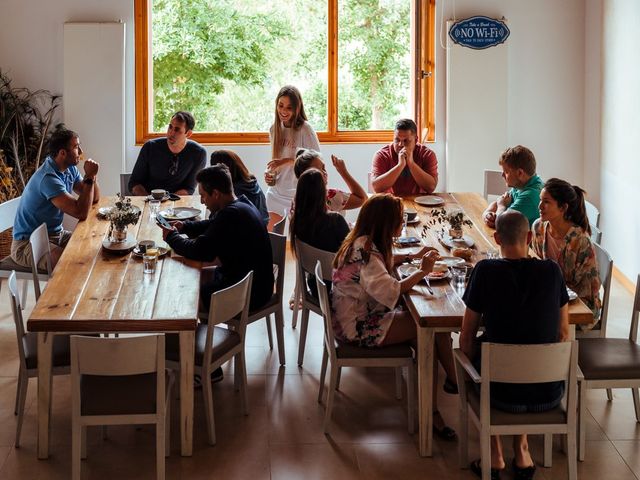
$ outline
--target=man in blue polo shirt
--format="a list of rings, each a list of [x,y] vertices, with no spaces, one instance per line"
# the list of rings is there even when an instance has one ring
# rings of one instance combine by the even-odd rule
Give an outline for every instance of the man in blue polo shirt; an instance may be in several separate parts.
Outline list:
[[[68,241],[72,232],[63,231],[62,222],[65,213],[81,220],[86,219],[92,204],[99,200],[99,189],[96,178],[100,165],[89,158],[84,164],[85,176],[81,177],[77,168],[82,151],[78,134],[65,128],[60,128],[53,133],[48,146],[49,154],[42,165],[33,175],[24,189],[16,215],[13,228],[13,239],[11,247],[11,258],[18,264],[25,267],[31,267],[34,262],[29,239],[33,231],[43,223],[47,224],[52,262],[55,265]],[[44,259],[37,267],[46,268]],[[70,195],[75,192],[79,198]]]

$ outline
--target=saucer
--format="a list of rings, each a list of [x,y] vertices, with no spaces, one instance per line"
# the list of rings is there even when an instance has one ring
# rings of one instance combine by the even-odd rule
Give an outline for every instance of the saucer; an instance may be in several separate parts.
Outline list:
[[[427,206],[437,206],[442,205],[445,203],[444,199],[438,196],[432,195],[423,196],[417,197],[414,201],[420,205]]]
[[[154,247],[158,250],[158,254],[157,257],[159,258],[165,255],[170,251],[168,248],[162,247]],[[139,250],[137,246],[133,248],[132,253],[136,256],[142,258],[144,254]]]
[[[439,237],[439,241],[445,246],[449,248],[460,247],[464,247],[469,248],[473,247],[475,243],[473,239],[465,234],[462,238],[456,239],[453,238],[449,235],[444,235]]]
[[[134,248],[137,244],[136,238],[132,236],[128,236],[125,240],[121,242],[113,242],[107,237],[103,239],[102,243],[103,249],[113,252],[120,253],[124,253],[129,251]]]
[[[198,217],[202,213],[200,209],[192,207],[173,207],[173,213],[168,209],[160,211],[159,214],[163,217],[168,220],[187,220],[192,219]]]

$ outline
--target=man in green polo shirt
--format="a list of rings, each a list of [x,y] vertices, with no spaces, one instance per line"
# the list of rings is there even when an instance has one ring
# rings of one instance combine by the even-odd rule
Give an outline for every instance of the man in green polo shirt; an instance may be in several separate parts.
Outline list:
[[[543,181],[536,173],[536,161],[533,153],[526,147],[519,145],[514,147],[507,148],[501,155],[499,163],[503,171],[502,175],[505,180],[507,186],[511,188],[502,195],[498,200],[491,203],[483,213],[483,219],[488,226],[495,228],[495,222],[497,217],[508,209],[519,211],[528,219],[530,226],[539,216],[538,208]]]

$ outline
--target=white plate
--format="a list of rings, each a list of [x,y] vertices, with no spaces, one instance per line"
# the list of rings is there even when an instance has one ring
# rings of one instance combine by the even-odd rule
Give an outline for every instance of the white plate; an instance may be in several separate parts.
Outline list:
[[[121,242],[114,242],[110,241],[108,237],[105,237],[102,242],[103,248],[109,251],[122,253],[127,252],[134,248],[137,243],[136,238],[132,236],[128,236],[125,240]]]
[[[191,207],[175,207],[173,210],[173,215],[171,215],[169,210],[163,210],[158,213],[167,220],[187,220],[192,219],[198,217],[202,213],[200,209]]]
[[[431,281],[445,280],[450,278],[451,276],[450,270],[445,272],[444,273],[443,271],[444,275],[434,275],[438,272],[432,272],[427,275],[427,278]]]
[[[466,235],[459,239],[455,239],[448,235],[444,235],[439,238],[440,242],[445,246],[449,248],[459,247],[463,248],[465,247],[470,248],[474,246],[474,240],[470,237]]]
[[[415,265],[409,264],[403,264],[398,267],[398,273],[403,277],[407,277],[419,270]],[[431,281],[444,280],[450,278],[451,274],[448,270],[442,275],[434,275],[435,272],[432,272],[427,275],[427,278]]]
[[[170,195],[167,193],[166,195],[159,200],[162,202],[164,202],[170,199]],[[154,197],[151,195],[147,195],[149,196],[145,197],[144,201],[147,202],[151,200],[154,200]]]
[[[412,220],[407,220],[407,224],[410,225],[416,224],[420,222],[420,218],[417,216]]]
[[[164,247],[155,247],[158,251],[158,257],[161,257],[165,255],[169,252],[169,249],[168,249]],[[136,246],[133,250],[133,254],[138,257],[143,257],[143,253],[139,251],[138,247]]]
[[[567,293],[570,301],[576,300],[578,297],[577,293],[567,287]]]
[[[438,264],[443,264],[449,267],[465,263],[465,260],[461,258],[457,257],[447,256],[443,256],[435,263]]]
[[[423,196],[417,197],[414,201],[419,204],[425,206],[434,206],[443,205],[445,202],[443,198],[436,196],[432,195]]]

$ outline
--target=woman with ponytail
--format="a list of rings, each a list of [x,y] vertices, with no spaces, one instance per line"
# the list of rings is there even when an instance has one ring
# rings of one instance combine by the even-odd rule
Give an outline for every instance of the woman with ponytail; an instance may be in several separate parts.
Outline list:
[[[599,321],[601,304],[599,294],[601,284],[598,271],[598,266],[594,248],[590,238],[591,231],[586,213],[584,198],[584,190],[561,179],[551,178],[545,183],[541,192],[539,208],[540,218],[534,222],[532,247],[537,255],[541,258],[554,260],[559,264],[566,283],[594,313],[594,323],[586,327],[591,328]]]

